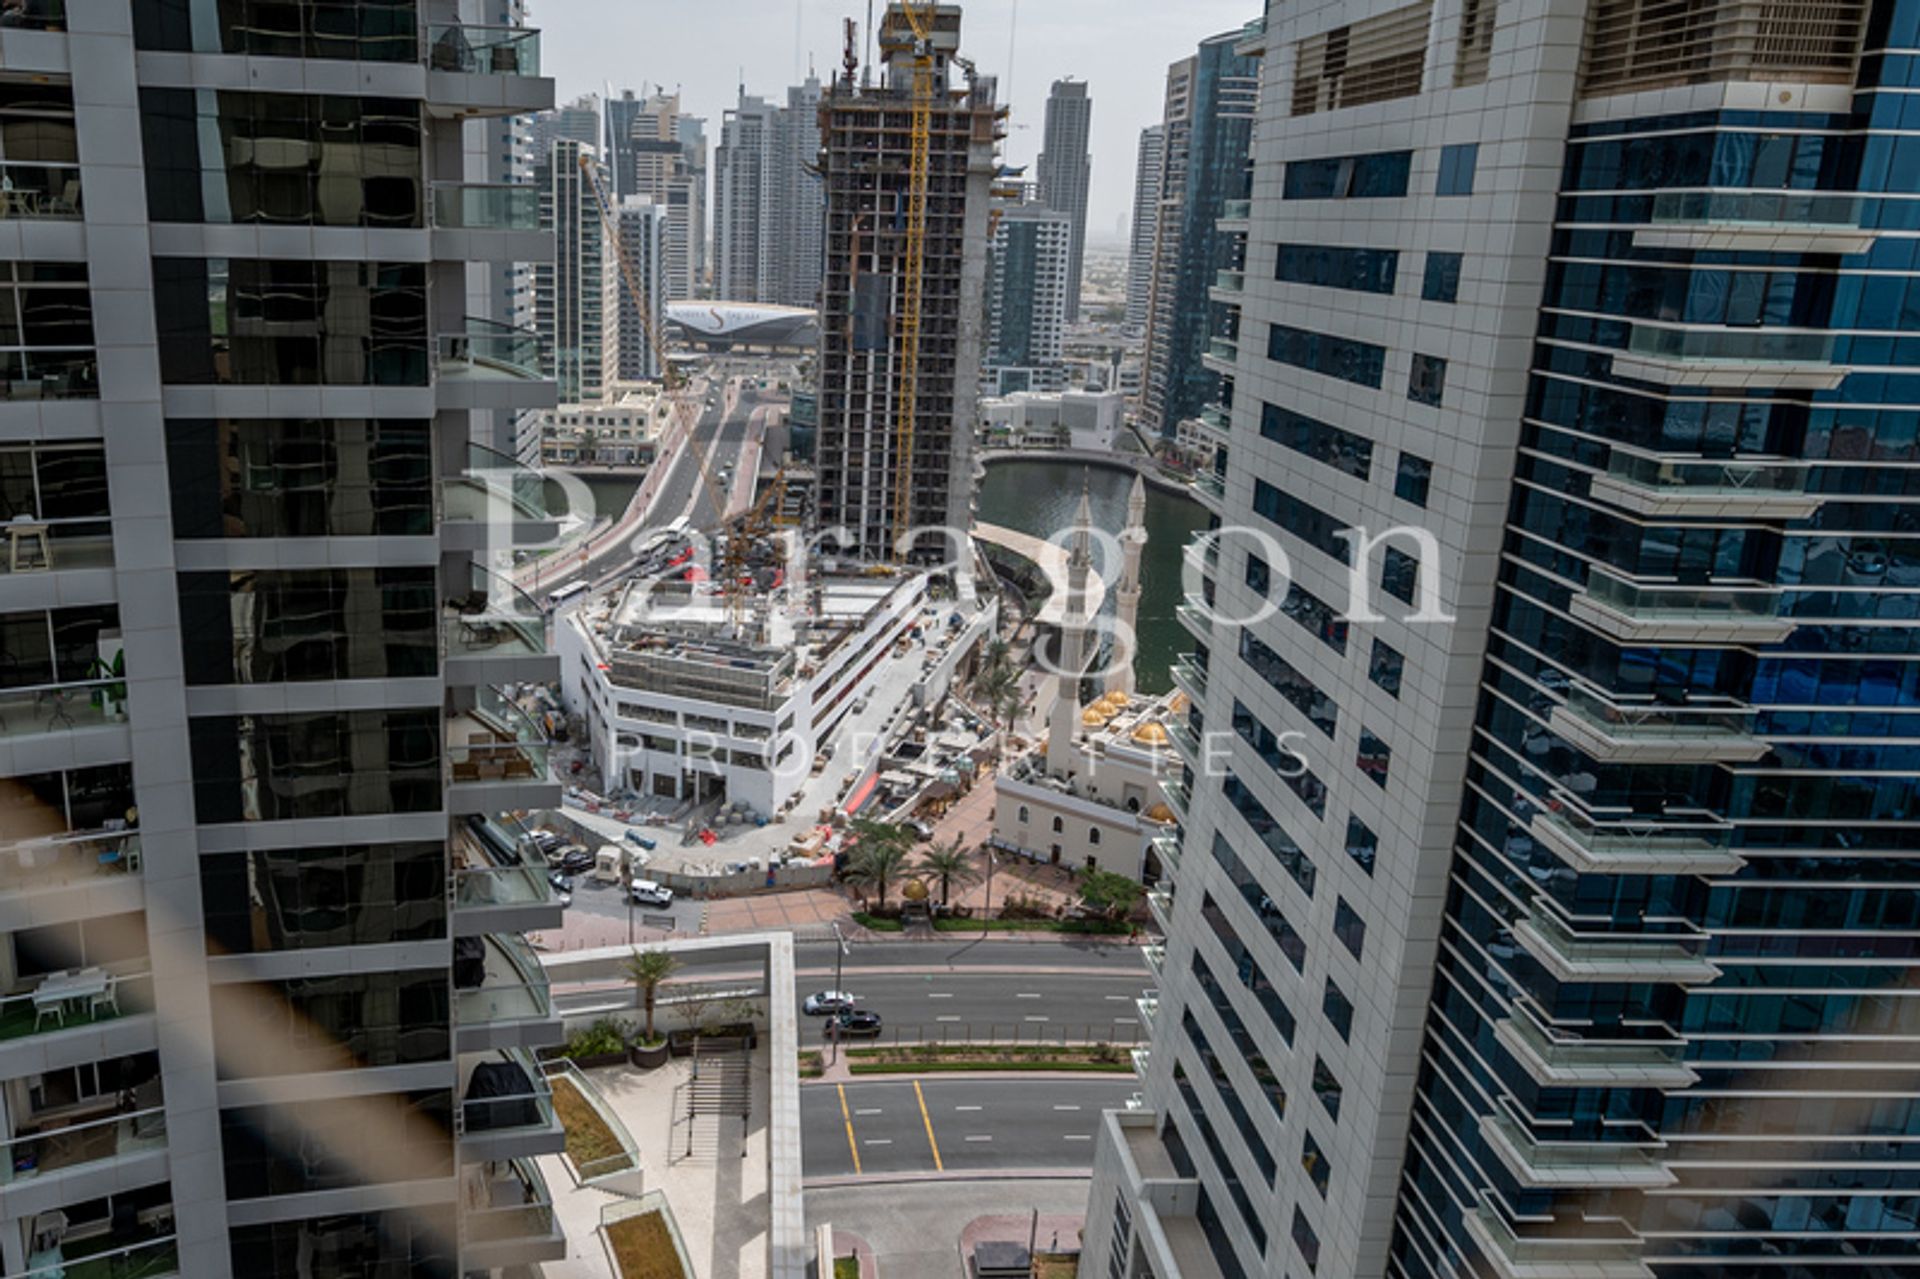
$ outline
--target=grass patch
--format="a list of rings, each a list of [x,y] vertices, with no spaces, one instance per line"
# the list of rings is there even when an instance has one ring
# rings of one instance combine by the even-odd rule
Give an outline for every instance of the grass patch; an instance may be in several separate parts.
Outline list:
[[[798,1072],[801,1078],[820,1078],[824,1073],[825,1066],[823,1052],[816,1050],[799,1050],[798,1055]]]
[[[1122,1073],[1133,1070],[1129,1055],[1114,1045],[1031,1045],[931,1044],[846,1049],[850,1073],[857,1075],[908,1072],[1014,1071],[1018,1070]]]
[[[1079,1261],[1079,1253],[1036,1253],[1032,1259],[1032,1279],[1075,1279]]]
[[[555,1111],[564,1130],[566,1153],[582,1177],[598,1176],[632,1167],[632,1157],[622,1147],[616,1135],[568,1078],[561,1076],[551,1080]]]
[[[1130,925],[1123,921],[1095,920],[1050,920],[992,919],[988,920],[941,918],[934,921],[933,926],[936,931],[944,933],[999,932],[1045,932],[1102,935],[1126,935],[1130,930]]]
[[[904,923],[896,918],[886,918],[872,915],[865,912],[855,912],[852,917],[855,923],[873,932],[896,933],[904,931]]]
[[[833,1269],[833,1279],[860,1279],[861,1271],[857,1256],[844,1256],[834,1258]]]
[[[621,1220],[605,1227],[620,1279],[690,1279],[681,1265],[670,1232],[661,1213],[657,1210]]]

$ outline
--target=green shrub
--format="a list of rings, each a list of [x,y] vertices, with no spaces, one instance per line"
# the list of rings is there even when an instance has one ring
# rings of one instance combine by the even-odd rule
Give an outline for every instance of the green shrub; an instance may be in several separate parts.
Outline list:
[[[610,1018],[598,1020],[588,1027],[575,1033],[568,1039],[563,1055],[571,1060],[623,1052],[627,1049],[627,1036],[621,1024]]]

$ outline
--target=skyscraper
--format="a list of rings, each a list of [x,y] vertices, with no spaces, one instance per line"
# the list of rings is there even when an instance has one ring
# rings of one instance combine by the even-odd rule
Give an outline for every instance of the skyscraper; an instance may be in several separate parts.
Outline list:
[[[1920,902],[1908,864],[1915,764],[1893,737],[1912,704],[1901,510],[1913,469],[1911,341],[1920,317],[1894,301],[1920,288],[1902,226],[1914,178],[1893,156],[1891,103],[1920,80],[1891,52],[1920,42],[1920,6],[1900,0],[1821,7],[1565,3],[1524,19],[1483,0],[1355,14],[1344,3],[1275,4],[1246,43],[1269,48],[1257,141],[1238,342],[1223,351],[1232,455],[1203,494],[1242,535],[1219,544],[1181,680],[1225,767],[1193,765],[1173,793],[1184,826],[1153,908],[1167,920],[1141,1106],[1104,1123],[1081,1272],[1160,1275],[1578,1275],[1615,1279],[1905,1266],[1919,1176],[1905,1158],[1916,966],[1903,936]]]
[[[640,195],[666,211],[666,280],[670,301],[694,297],[705,267],[705,213],[706,155],[702,120],[680,116],[678,94],[657,93],[633,105],[625,96],[619,101],[617,117],[627,122],[627,139],[621,161],[631,172],[622,182],[622,195]]]
[[[664,338],[666,286],[665,274],[666,210],[641,196],[627,196],[615,208],[615,222],[627,270],[616,260],[612,265],[612,286],[616,299],[613,339],[617,348],[617,378],[623,382],[662,378],[664,371],[656,343]]]
[[[1066,318],[1070,322],[1078,321],[1091,169],[1090,134],[1092,104],[1084,81],[1060,80],[1053,83],[1045,111],[1043,148],[1037,163],[1040,199],[1046,206],[1068,217],[1071,238],[1066,293]]]
[[[1125,323],[1129,329],[1144,329],[1149,318],[1162,177],[1165,160],[1165,126],[1157,124],[1141,130],[1138,145],[1129,249]]]
[[[1066,374],[1062,356],[1072,238],[1069,216],[1035,203],[999,205],[992,241],[987,293],[987,325],[984,381],[992,394],[1064,388]]]
[[[675,117],[675,136],[682,148],[681,166],[677,175],[684,185],[688,207],[688,230],[691,277],[688,296],[704,296],[710,282],[708,213],[710,181],[707,142],[704,118],[682,114]]]
[[[1245,197],[1248,188],[1247,157],[1254,107],[1258,95],[1257,62],[1236,51],[1237,32],[1203,41],[1196,54],[1170,66],[1165,93],[1163,155],[1144,364],[1141,421],[1146,428],[1171,438],[1180,422],[1195,415],[1216,393],[1216,373],[1202,362],[1210,338],[1221,331],[1222,309],[1209,293],[1220,270],[1237,267],[1238,242],[1217,227],[1228,201]]]
[[[8,187],[4,275],[11,326],[0,404],[7,500],[4,816],[0,816],[1,1038],[0,1270],[9,1275],[141,1274],[246,1279],[307,1273],[314,1262],[443,1279],[564,1256],[547,1189],[528,1157],[564,1144],[551,1120],[477,1124],[467,1090],[479,1072],[544,1088],[525,1050],[560,1038],[523,931],[560,923],[543,879],[508,865],[514,845],[493,814],[558,802],[537,736],[505,686],[558,678],[539,625],[485,585],[486,489],[512,467],[487,451],[487,416],[554,403],[529,336],[471,314],[470,266],[531,257],[535,210],[485,180],[499,121],[552,105],[553,82],[536,76],[538,33],[494,26],[335,30],[290,53],[277,27],[179,20],[174,5],[86,4],[10,12],[1,35]]]
[[[808,307],[816,305],[822,257],[821,236],[824,202],[819,175],[811,169],[818,157],[820,82],[811,76],[804,85],[789,88],[784,107],[741,92],[738,105],[723,117],[721,143],[715,153],[714,203],[715,297]]]
[[[602,214],[587,171],[589,167],[603,185],[608,181],[595,147],[569,139],[558,139],[536,174],[541,197],[541,225],[554,235],[554,259],[533,264],[535,328],[550,348],[560,403],[598,403],[605,394],[607,383],[617,376],[621,355],[618,324],[620,300],[617,260],[607,244]]]
[[[856,86],[850,76],[834,84],[821,108],[821,166],[827,187],[827,265],[822,291],[818,438],[818,501],[821,528],[844,526],[864,553],[889,558],[897,534],[911,527],[967,528],[970,522],[973,416],[982,352],[979,299],[985,283],[988,205],[1003,112],[994,106],[993,80],[968,71],[964,86],[949,85],[960,43],[960,6],[915,7],[915,17],[930,22],[932,97],[927,145],[928,211],[938,202],[940,216],[924,216],[918,280],[913,275],[912,132],[898,125],[913,109],[915,35],[903,8],[890,4],[877,37],[885,72],[876,85]],[[907,358],[908,343],[917,344],[917,358]],[[910,386],[913,412],[904,411]]]
[[[569,140],[594,148],[604,156],[602,109],[599,96],[587,93],[567,105],[534,114],[530,119],[530,144],[535,158],[549,156],[553,142],[559,140]]]

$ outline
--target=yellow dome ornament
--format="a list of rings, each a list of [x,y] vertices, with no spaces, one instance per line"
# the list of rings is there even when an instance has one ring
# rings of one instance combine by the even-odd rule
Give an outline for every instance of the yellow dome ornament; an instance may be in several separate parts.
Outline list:
[[[901,892],[903,898],[909,902],[918,903],[924,903],[930,896],[930,891],[926,883],[919,879],[908,879],[902,887]]]
[[[1163,725],[1157,721],[1150,720],[1136,727],[1131,736],[1133,741],[1139,744],[1158,747],[1170,743],[1169,733]]]
[[[1175,815],[1167,804],[1163,802],[1157,802],[1147,809],[1144,815],[1148,820],[1171,825],[1175,820]]]

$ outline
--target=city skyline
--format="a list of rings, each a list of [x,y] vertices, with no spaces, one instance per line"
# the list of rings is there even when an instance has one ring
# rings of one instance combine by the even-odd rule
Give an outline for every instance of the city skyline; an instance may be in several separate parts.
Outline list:
[[[1009,136],[1004,145],[1005,162],[1037,176],[1046,100],[1055,79],[1082,79],[1095,100],[1087,244],[1105,251],[1124,248],[1130,219],[1138,132],[1159,120],[1160,95],[1138,90],[1164,81],[1168,49],[1190,48],[1208,37],[1237,29],[1260,12],[1260,4],[1225,0],[1193,0],[1175,12],[1155,8],[1123,13],[1091,0],[1059,0],[1044,7],[1013,0],[979,0],[963,5],[968,34],[966,54],[1000,81],[999,100],[1007,101],[1009,30],[1017,34]],[[854,0],[800,0],[799,43],[794,43],[796,5],[778,0],[749,0],[709,11],[674,12],[663,39],[662,4],[575,0],[562,12],[537,3],[528,21],[543,28],[543,70],[556,80],[558,102],[630,88],[637,94],[679,90],[684,113],[707,120],[710,139],[717,138],[722,112],[736,105],[738,90],[778,102],[812,70],[824,83],[841,72],[842,18],[865,21],[865,6]]]

